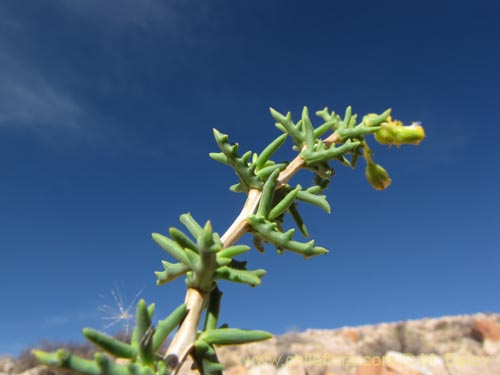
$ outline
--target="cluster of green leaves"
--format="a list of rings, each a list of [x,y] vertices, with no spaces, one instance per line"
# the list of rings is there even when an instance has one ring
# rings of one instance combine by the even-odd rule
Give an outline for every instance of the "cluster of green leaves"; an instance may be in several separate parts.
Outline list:
[[[423,128],[418,125],[406,127],[390,118],[390,109],[379,115],[370,113],[359,122],[349,106],[343,117],[325,108],[315,114],[325,122],[315,128],[312,124],[308,109],[304,107],[300,121],[294,123],[290,112],[284,115],[271,108],[271,114],[276,121],[276,127],[284,133],[277,137],[259,154],[248,151],[240,156],[239,145],[230,143],[228,136],[214,129],[214,136],[220,152],[210,154],[211,158],[231,167],[238,177],[238,182],[230,187],[230,191],[248,193],[256,189],[260,194],[257,210],[246,218],[247,229],[253,236],[254,247],[263,253],[265,243],[272,244],[280,254],[287,250],[301,255],[306,258],[327,253],[327,249],[315,245],[314,239],[304,243],[293,239],[295,229],[284,230],[284,216],[288,213],[303,236],[308,237],[309,232],[298,210],[298,202],[315,205],[330,213],[330,206],[323,192],[328,186],[333,175],[332,161],[337,161],[354,169],[360,156],[366,160],[365,174],[371,185],[377,189],[386,188],[390,182],[387,172],[372,160],[372,153],[365,139],[367,135],[382,131],[376,140],[384,144],[418,144],[424,136]],[[163,261],[163,271],[156,272],[157,284],[162,285],[184,275],[187,287],[209,296],[207,305],[204,309],[206,318],[203,329],[198,332],[191,354],[195,365],[202,375],[218,375],[222,373],[222,366],[218,360],[215,347],[219,345],[232,345],[262,340],[272,337],[268,332],[237,329],[224,326],[217,328],[221,296],[217,281],[224,280],[258,286],[266,272],[262,269],[248,270],[245,262],[234,258],[249,251],[250,247],[243,245],[226,246],[208,221],[203,227],[187,212],[179,217],[188,234],[172,226],[169,230],[170,237],[156,233],[152,234],[153,240],[177,262]],[[164,362],[158,350],[171,331],[181,323],[186,314],[186,306],[182,305],[154,328],[151,323],[154,305],[147,307],[141,300],[137,307],[137,320],[135,330],[130,343],[121,342],[104,334],[88,329],[83,330],[85,337],[104,350],[107,354],[98,353],[93,361],[79,358],[61,350],[55,353],[34,352],[39,360],[47,365],[70,370],[79,374],[95,375],[99,374],[122,375],[134,374],[155,375],[168,375],[170,370],[168,356]],[[313,184],[305,189],[300,185],[290,186],[287,178],[280,180],[280,173],[290,166],[290,162],[276,162],[270,159],[284,143],[288,137],[294,142],[293,149],[298,152],[303,167],[313,172]],[[115,363],[109,356],[128,360],[126,364]],[[330,131],[329,137],[320,138]]]
[[[156,272],[158,286],[171,281],[182,275],[186,275],[186,283],[188,287],[197,289],[205,293],[211,292],[216,286],[217,279],[221,279],[239,283],[244,283],[253,286],[259,285],[266,272],[261,269],[251,271],[246,269],[246,262],[239,261],[233,258],[249,251],[250,247],[243,245],[230,246],[225,248],[218,234],[213,232],[209,220],[203,228],[194,220],[190,214],[186,213],[180,216],[180,220],[186,227],[195,240],[190,239],[185,233],[172,226],[169,230],[171,239],[155,232],[152,236],[156,243],[180,263],[171,263],[163,260],[164,271]]]
[[[123,342],[109,335],[87,328],[83,330],[84,336],[98,347],[104,351],[96,353],[93,360],[84,359],[61,349],[53,353],[49,353],[36,350],[32,353],[45,365],[71,371],[79,374],[96,375],[168,375],[169,372],[158,351],[174,328],[179,325],[186,315],[186,305],[182,304],[178,307],[164,320],[159,321],[156,328],[151,324],[155,308],[154,304],[147,306],[144,300],[140,300],[137,305],[136,312],[136,324],[129,343]],[[122,359],[121,364],[112,358]]]

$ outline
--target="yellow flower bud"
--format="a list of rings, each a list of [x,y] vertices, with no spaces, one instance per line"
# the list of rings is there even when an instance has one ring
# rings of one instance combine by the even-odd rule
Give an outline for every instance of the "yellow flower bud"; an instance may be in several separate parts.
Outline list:
[[[383,127],[381,127],[381,129],[377,131],[374,135],[375,138],[378,143],[385,145],[392,145],[394,141],[394,135],[392,131],[391,127],[387,127],[387,129]]]
[[[384,190],[390,185],[392,181],[387,172],[383,167],[375,163],[370,160],[367,164],[365,171],[365,175],[368,181],[373,188],[377,190]]]
[[[418,145],[425,137],[425,132],[422,126],[418,123],[413,123],[409,126],[404,126],[401,121],[393,120],[389,115],[388,121],[381,124],[381,129],[374,134],[375,139],[381,144],[388,145],[395,145],[398,147],[403,144],[411,144]]]
[[[401,126],[396,134],[396,144],[413,144],[418,145],[425,137],[425,133],[423,128],[420,124],[416,123],[412,123],[412,125],[408,126]]]

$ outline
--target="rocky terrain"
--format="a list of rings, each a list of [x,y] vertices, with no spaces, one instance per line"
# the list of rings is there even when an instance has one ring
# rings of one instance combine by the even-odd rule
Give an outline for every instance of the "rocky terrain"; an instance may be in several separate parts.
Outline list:
[[[500,314],[477,314],[469,315],[417,320],[356,327],[346,327],[334,330],[309,330],[299,333],[289,333],[264,342],[232,347],[223,347],[218,350],[219,356],[225,367],[225,375],[367,375],[500,375]],[[14,358],[0,358],[0,374],[47,375],[54,373],[40,366],[15,372],[19,367]],[[187,363],[182,372],[186,374],[192,373]]]

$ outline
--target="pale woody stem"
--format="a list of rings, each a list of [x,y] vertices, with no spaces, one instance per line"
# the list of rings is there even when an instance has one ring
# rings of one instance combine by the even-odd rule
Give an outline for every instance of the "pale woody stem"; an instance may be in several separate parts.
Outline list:
[[[258,205],[261,195],[261,191],[254,189],[250,189],[246,200],[243,208],[238,216],[220,239],[224,243],[224,247],[228,247],[235,243],[247,230],[247,224],[246,220],[248,216],[252,214],[256,209]]]
[[[208,298],[208,294],[205,294],[193,288],[188,288],[185,300],[188,312],[167,351],[164,357],[169,368],[173,370],[173,374],[176,375],[180,367],[193,347],[202,313]],[[248,231],[247,217],[256,211],[262,192],[256,189],[250,189],[245,203],[240,213],[221,238],[225,248],[235,243],[242,235]],[[299,155],[278,175],[277,188],[286,185],[290,178],[302,168],[306,165],[304,161]],[[338,133],[334,133],[323,141],[328,146],[339,141]]]
[[[208,295],[202,293],[196,289],[192,288],[188,288],[185,299],[185,303],[187,307],[188,313],[181,325],[169,347],[167,352],[164,357],[166,361],[167,366],[177,371],[180,366],[190,351],[195,340],[199,323]]]

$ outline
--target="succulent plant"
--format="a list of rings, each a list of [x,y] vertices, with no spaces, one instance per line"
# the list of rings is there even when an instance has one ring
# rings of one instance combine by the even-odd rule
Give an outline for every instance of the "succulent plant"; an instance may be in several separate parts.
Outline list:
[[[423,128],[415,123],[407,127],[397,120],[392,121],[389,109],[381,114],[369,114],[359,121],[349,106],[342,117],[326,108],[315,113],[324,122],[316,128],[312,124],[308,108],[304,107],[299,121],[294,122],[290,112],[284,115],[271,108],[271,113],[281,134],[258,154],[251,151],[241,153],[238,144],[231,143],[228,136],[214,129],[214,137],[220,151],[208,155],[213,159],[232,168],[237,177],[236,183],[229,187],[231,191],[246,194],[247,198],[241,212],[222,236],[214,231],[209,220],[203,226],[188,213],[180,214],[180,221],[185,227],[184,231],[174,227],[169,228],[169,236],[153,233],[153,240],[172,258],[162,262],[163,270],[155,272],[158,286],[184,276],[187,290],[184,303],[153,327],[154,304],[147,306],[143,300],[137,303],[136,324],[130,342],[126,343],[88,328],[83,331],[84,336],[105,352],[96,354],[94,360],[84,359],[62,350],[51,353],[35,350],[34,354],[44,364],[79,374],[96,375],[164,375],[176,373],[190,355],[194,366],[202,375],[221,375],[223,368],[217,357],[216,346],[240,344],[268,339],[273,336],[265,331],[237,329],[219,325],[218,319],[222,293],[219,289],[219,280],[258,286],[266,272],[261,269],[247,269],[247,262],[236,259],[250,250],[249,246],[236,244],[243,234],[249,233],[254,237],[253,246],[263,253],[265,243],[273,245],[280,253],[288,251],[300,254],[305,258],[325,254],[328,250],[315,244],[314,239],[304,243],[294,239],[295,228],[284,230],[284,215],[290,215],[300,232],[308,238],[309,232],[298,210],[299,203],[309,203],[330,212],[330,206],[324,194],[333,175],[332,160],[354,169],[360,156],[366,160],[365,176],[373,188],[380,190],[387,188],[391,181],[385,169],[372,160],[373,155],[366,138],[372,134],[379,143],[388,145],[419,144],[425,135]],[[293,150],[299,154],[289,162],[276,162],[270,159],[289,137],[293,143]],[[307,169],[313,173],[312,186],[291,185],[290,180],[300,169]],[[163,343],[177,327],[176,333],[165,353],[160,352]],[[205,317],[204,325],[200,326],[203,313]]]

